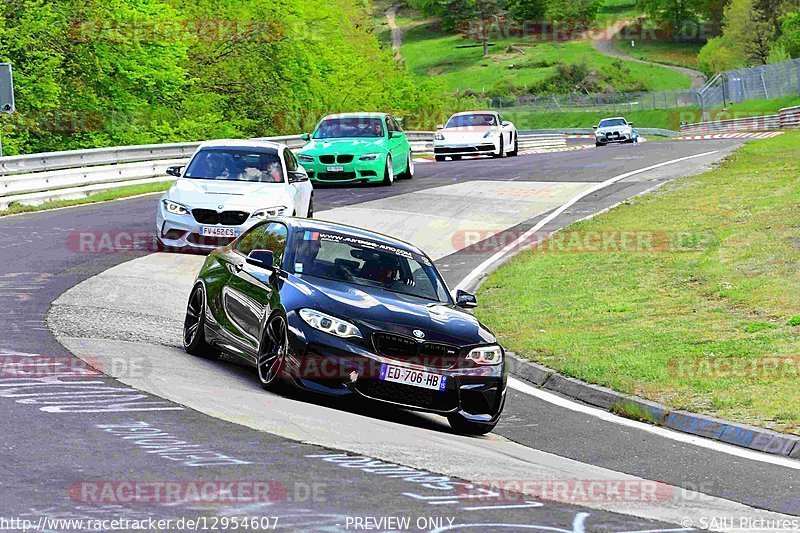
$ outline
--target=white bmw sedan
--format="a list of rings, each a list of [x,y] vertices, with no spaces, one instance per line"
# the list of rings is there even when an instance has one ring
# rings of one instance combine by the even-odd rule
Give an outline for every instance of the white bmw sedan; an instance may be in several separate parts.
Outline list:
[[[202,143],[186,167],[170,167],[166,172],[178,178],[174,185],[160,198],[156,220],[159,245],[169,249],[207,251],[229,244],[241,233],[265,218],[277,216],[295,216],[311,218],[313,214],[313,189],[306,172],[286,145],[271,142],[251,140],[243,141],[224,140]]]
[[[475,155],[490,155],[494,157],[502,157],[505,153],[509,156],[515,156],[518,152],[518,131],[512,122],[504,121],[499,113],[491,111],[473,111],[454,114],[445,125],[438,125],[434,138],[434,153],[436,161],[444,161],[447,156],[456,161],[464,156]]]

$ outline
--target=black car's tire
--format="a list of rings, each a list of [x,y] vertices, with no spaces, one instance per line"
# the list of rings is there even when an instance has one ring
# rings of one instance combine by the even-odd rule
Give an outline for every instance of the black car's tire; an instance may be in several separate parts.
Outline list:
[[[414,175],[414,164],[412,155],[410,150],[408,154],[407,166],[405,171],[397,176],[400,179],[412,179]]]
[[[394,174],[391,156],[387,156],[385,169],[384,174],[384,178],[382,182],[383,186],[391,186],[394,181]]]
[[[510,157],[517,156],[518,154],[519,147],[518,146],[518,137],[519,136],[515,135],[512,145],[513,146],[513,150],[508,151],[507,154]]]
[[[189,298],[184,324],[183,337],[183,343],[185,351],[190,354],[196,356],[209,359],[214,359],[218,358],[219,354],[212,346],[207,343],[205,336],[205,327],[206,319],[205,315],[206,303],[205,291],[202,284],[198,284],[194,288]]]
[[[442,162],[446,160],[446,157],[442,155],[435,155],[435,160],[438,162]]]
[[[448,415],[447,417],[452,429],[459,434],[472,435],[484,435],[492,431],[496,427],[497,422],[489,424],[476,423],[466,419],[458,413]]]
[[[285,357],[288,351],[288,332],[285,318],[280,314],[276,314],[269,321],[265,329],[264,336],[257,363],[257,368],[259,380],[263,388],[269,390],[274,388],[281,381]]]

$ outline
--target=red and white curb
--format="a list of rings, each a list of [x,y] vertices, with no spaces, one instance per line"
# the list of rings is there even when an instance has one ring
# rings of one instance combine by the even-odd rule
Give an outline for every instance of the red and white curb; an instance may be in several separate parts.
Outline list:
[[[785,132],[741,132],[739,133],[725,133],[696,135],[686,135],[673,138],[675,140],[702,140],[725,139],[764,139],[777,137]]]

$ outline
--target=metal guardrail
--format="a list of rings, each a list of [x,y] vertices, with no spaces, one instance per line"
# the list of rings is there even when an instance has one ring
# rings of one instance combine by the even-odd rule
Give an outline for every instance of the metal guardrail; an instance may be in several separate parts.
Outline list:
[[[0,158],[0,210],[7,209],[10,203],[37,204],[49,201],[81,198],[96,192],[125,186],[158,182],[173,181],[174,177],[166,175],[167,166],[186,164],[200,143],[172,144],[132,146],[34,154]],[[563,135],[527,135],[520,132],[520,149],[554,148],[566,145]],[[409,131],[407,137],[414,153],[432,153],[434,132]],[[258,139],[284,143],[294,150],[301,147],[306,143],[297,135]]]
[[[714,121],[695,123],[681,126],[681,134],[694,135],[717,133],[746,132],[761,132],[800,127],[800,106],[780,109],[778,114]]]

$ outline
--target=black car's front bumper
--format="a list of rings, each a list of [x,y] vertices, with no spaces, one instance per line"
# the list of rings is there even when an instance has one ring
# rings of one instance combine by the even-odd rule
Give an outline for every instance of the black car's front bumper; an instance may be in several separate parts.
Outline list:
[[[437,360],[431,365],[409,363],[401,359],[382,356],[356,338],[354,343],[311,328],[295,315],[290,312],[289,329],[290,352],[285,362],[284,372],[296,386],[312,391],[336,396],[353,395],[403,408],[446,415],[458,413],[466,420],[487,424],[495,423],[500,416],[505,398],[507,375],[505,363],[493,366],[474,366],[459,356],[450,361]],[[446,376],[447,380],[445,390],[433,390],[379,379],[380,369],[384,364],[413,369]]]

